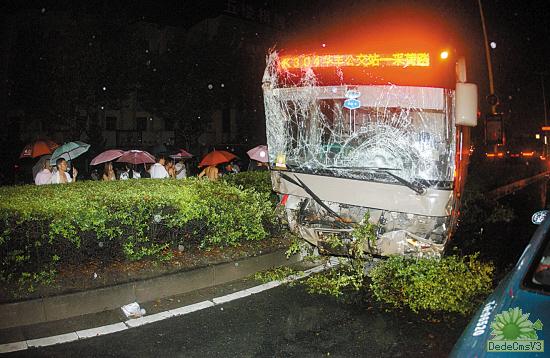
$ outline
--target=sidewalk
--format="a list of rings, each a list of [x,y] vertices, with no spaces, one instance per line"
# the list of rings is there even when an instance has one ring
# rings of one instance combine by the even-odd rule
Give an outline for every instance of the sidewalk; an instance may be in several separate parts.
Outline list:
[[[287,260],[283,249],[275,252],[259,256],[251,257],[235,261],[135,282],[76,293],[0,305],[0,345],[15,342],[19,343],[45,337],[57,336],[102,326],[108,326],[104,329],[126,329],[128,320],[119,307],[137,301],[147,312],[145,318],[156,313],[213,299],[258,285],[255,280],[247,278],[256,272],[279,266],[299,263],[300,257],[296,255]]]

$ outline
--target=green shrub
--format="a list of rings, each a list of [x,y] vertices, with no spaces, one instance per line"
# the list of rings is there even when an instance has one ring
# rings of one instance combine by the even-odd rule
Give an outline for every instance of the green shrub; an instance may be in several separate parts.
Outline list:
[[[370,285],[375,297],[379,300],[395,307],[408,307],[415,312],[422,310],[454,312],[465,314],[472,312],[486,295],[490,292],[492,283],[493,265],[480,262],[476,255],[464,257],[450,256],[439,259],[421,258],[410,258],[399,256],[393,256],[381,262],[370,271],[369,275],[372,281]]]
[[[330,295],[336,297],[341,297],[347,292],[358,291],[364,288],[365,269],[366,259],[353,258],[348,260],[344,259],[340,259],[339,266],[335,268],[322,273],[315,274],[306,279],[304,283],[308,293],[312,293]]]
[[[326,242],[331,249],[344,249],[350,257],[346,259],[339,259],[339,265],[335,268],[322,273],[316,274],[305,280],[305,285],[308,292],[342,297],[347,292],[358,291],[364,288],[365,280],[365,266],[371,261],[372,257],[366,254],[364,248],[375,245],[377,225],[369,223],[370,213],[366,212],[361,223],[355,225],[351,234],[353,240],[349,242],[344,242],[344,237],[337,235],[331,235],[325,238]]]
[[[266,271],[258,272],[254,275],[254,279],[263,283],[274,281],[282,281],[292,275],[301,276],[303,275],[303,271],[299,271],[287,266],[278,267]],[[291,281],[290,286],[293,286],[293,281]]]
[[[253,189],[258,192],[267,194],[272,204],[276,205],[279,201],[277,194],[272,190],[271,176],[269,171],[248,171],[235,174],[226,175],[222,177],[224,181],[235,186],[240,187],[246,189]]]
[[[270,234],[275,218],[269,199],[269,193],[240,188],[223,181],[217,182],[190,178],[185,180],[134,180],[110,182],[78,182],[68,185],[24,186],[0,187],[0,281],[27,281],[44,277],[44,281],[51,279],[51,275],[45,275],[63,263],[79,263],[93,258],[123,260],[139,260],[145,257],[161,260],[169,259],[173,248],[181,245],[207,247],[237,245],[242,241],[263,239]]]

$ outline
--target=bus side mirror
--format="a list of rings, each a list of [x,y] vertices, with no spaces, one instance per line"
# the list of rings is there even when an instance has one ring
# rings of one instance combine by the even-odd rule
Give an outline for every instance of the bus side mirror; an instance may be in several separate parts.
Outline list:
[[[455,115],[456,125],[460,125],[473,127],[477,125],[478,102],[477,93],[477,85],[470,83],[463,83],[460,82],[456,83],[455,100]]]

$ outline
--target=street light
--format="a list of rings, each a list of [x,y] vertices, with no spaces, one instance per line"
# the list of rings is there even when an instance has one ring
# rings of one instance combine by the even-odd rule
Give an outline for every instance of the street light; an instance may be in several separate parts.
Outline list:
[[[545,90],[544,81],[544,77],[545,73],[543,72],[542,72],[538,74],[540,74],[541,78],[542,95],[543,99],[544,115],[544,126],[548,126],[547,108],[546,101]],[[547,156],[548,153],[547,136],[545,132],[544,141],[544,145],[543,156]]]
[[[490,52],[485,22],[483,10],[481,0],[478,0],[478,3],[480,14],[484,38],[484,43],[488,72],[490,90],[490,94],[488,98],[491,106],[491,114],[496,114],[496,106],[498,102],[497,98],[495,95],[494,86],[493,73]]]

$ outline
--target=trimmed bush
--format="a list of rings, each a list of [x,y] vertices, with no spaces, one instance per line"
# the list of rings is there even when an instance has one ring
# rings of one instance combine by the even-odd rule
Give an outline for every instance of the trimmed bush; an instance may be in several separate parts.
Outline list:
[[[15,282],[23,280],[48,280],[60,263],[77,263],[95,258],[125,260],[139,260],[145,257],[161,260],[170,258],[173,248],[181,245],[208,248],[219,246],[236,245],[245,240],[263,240],[275,226],[273,209],[269,201],[269,192],[239,188],[224,181],[214,182],[190,178],[185,180],[135,180],[108,182],[78,182],[67,185],[26,186],[0,187],[0,280]]]
[[[410,258],[399,256],[393,256],[381,262],[369,272],[372,282],[370,286],[376,298],[394,307],[408,307],[415,312],[422,310],[456,312],[464,315],[472,312],[491,290],[492,282],[493,265],[478,261],[477,255],[464,257],[450,256],[439,259],[421,258]]]
[[[236,174],[232,174],[223,176],[222,179],[228,183],[243,189],[253,189],[258,192],[266,194],[269,196],[271,202],[275,205],[279,202],[278,196],[272,189],[271,176],[269,171],[248,171]]]

